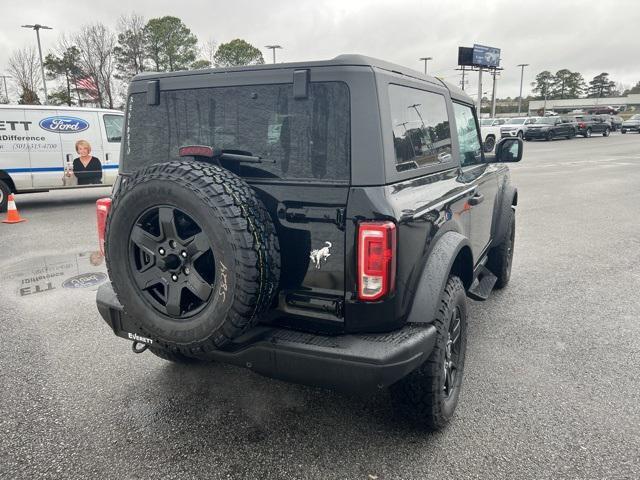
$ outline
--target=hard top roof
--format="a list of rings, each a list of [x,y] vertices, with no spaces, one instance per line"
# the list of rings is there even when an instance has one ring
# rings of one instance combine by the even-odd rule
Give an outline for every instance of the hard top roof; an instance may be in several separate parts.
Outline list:
[[[406,67],[382,60],[358,54],[343,54],[329,60],[267,64],[220,68],[211,68],[187,71],[165,72],[145,72],[135,76],[132,81],[144,81],[157,78],[161,78],[218,73],[265,70],[320,67],[337,66],[366,66],[395,73],[434,84],[441,85],[448,89],[450,93],[471,103],[472,99],[461,89],[447,82]]]

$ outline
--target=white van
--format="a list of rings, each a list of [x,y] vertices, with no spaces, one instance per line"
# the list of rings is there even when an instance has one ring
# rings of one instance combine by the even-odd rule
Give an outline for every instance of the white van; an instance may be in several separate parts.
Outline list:
[[[6,211],[8,193],[38,192],[64,188],[82,188],[112,185],[117,177],[122,133],[123,115],[122,111],[92,108],[52,106],[0,105],[0,212]],[[99,163],[93,161],[91,182],[87,185],[78,185],[78,177],[74,173],[74,160],[79,157],[75,143],[82,139],[90,145],[92,156],[98,159]],[[79,183],[88,183],[84,179]]]

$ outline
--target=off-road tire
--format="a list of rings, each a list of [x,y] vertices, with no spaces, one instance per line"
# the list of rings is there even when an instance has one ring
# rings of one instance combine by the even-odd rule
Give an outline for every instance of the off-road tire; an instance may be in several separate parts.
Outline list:
[[[415,425],[433,431],[443,428],[451,420],[458,402],[461,389],[464,367],[467,333],[467,318],[466,295],[464,287],[459,277],[450,275],[440,300],[440,305],[433,323],[437,331],[436,342],[434,348],[429,357],[422,365],[398,382],[390,387],[391,398],[397,412]],[[449,396],[445,395],[444,387],[445,383],[444,365],[449,327],[456,306],[459,310],[461,319],[460,324],[460,354],[453,388]]]
[[[106,263],[112,284],[125,313],[144,336],[152,339],[161,348],[190,357],[209,352],[223,346],[256,324],[261,314],[271,305],[278,287],[280,268],[279,245],[274,225],[266,209],[249,185],[236,175],[218,166],[196,161],[173,161],[151,165],[128,176],[114,194],[105,234]],[[135,282],[130,260],[130,232],[143,211],[161,204],[169,204],[185,211],[196,221],[209,240],[214,260],[215,277],[209,301],[199,312],[180,322],[158,311],[147,301]],[[220,262],[224,263],[225,270],[221,270]]]
[[[9,194],[11,194],[11,191],[9,187],[4,181],[0,180],[0,213],[4,213],[7,211],[8,199]]]
[[[186,356],[180,353],[157,348],[149,347],[149,351],[156,356],[164,360],[180,364],[195,364],[200,362],[201,360],[191,357]]]
[[[489,251],[487,266],[489,269],[497,278],[494,288],[499,289],[506,287],[510,279],[513,256],[515,240],[515,228],[516,226],[515,211],[512,206],[504,236],[501,242]]]

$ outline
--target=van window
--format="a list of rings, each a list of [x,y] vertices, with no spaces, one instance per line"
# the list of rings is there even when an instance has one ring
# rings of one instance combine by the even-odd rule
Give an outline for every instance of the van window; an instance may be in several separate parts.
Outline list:
[[[121,115],[104,115],[103,119],[106,135],[108,142],[120,143],[122,138],[123,116]]]
[[[392,84],[389,88],[390,109],[397,171],[404,171],[430,165],[451,161],[451,136],[445,98],[440,94]]]
[[[292,84],[217,87],[185,90],[161,91],[159,105],[148,105],[145,93],[132,94],[129,100],[127,114],[127,130],[123,160],[123,171],[130,171],[155,163],[178,159],[178,148],[187,145],[206,145],[225,150],[262,157],[263,163],[241,163],[222,160],[223,166],[241,176],[276,179],[341,180],[348,181],[350,172],[350,112],[348,86],[341,82],[311,82],[307,99],[294,99]]]

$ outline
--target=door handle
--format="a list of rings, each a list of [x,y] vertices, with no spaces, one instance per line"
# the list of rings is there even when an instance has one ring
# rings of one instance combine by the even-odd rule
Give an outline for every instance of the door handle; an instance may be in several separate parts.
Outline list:
[[[67,153],[66,156],[66,160],[67,162],[71,162],[71,154]]]
[[[469,205],[477,205],[481,203],[484,199],[484,195],[480,194],[481,193],[477,193],[472,197],[468,200]]]
[[[106,153],[105,156],[105,161],[108,162],[109,162],[109,153]]]

